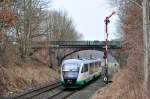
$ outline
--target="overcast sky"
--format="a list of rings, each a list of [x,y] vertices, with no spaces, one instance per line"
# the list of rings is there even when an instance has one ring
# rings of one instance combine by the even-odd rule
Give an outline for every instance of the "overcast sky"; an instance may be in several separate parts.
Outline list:
[[[63,10],[67,11],[69,16],[72,17],[73,20],[77,30],[80,33],[82,33],[84,41],[85,40],[100,40],[100,41],[104,40],[104,35],[105,31],[104,22],[105,17],[112,13],[115,9],[110,7],[107,1],[108,0],[53,0],[52,4],[52,8],[56,9],[57,10]],[[111,18],[111,23],[109,25],[109,39],[113,39],[117,37],[115,37],[116,27],[117,15],[116,15]]]

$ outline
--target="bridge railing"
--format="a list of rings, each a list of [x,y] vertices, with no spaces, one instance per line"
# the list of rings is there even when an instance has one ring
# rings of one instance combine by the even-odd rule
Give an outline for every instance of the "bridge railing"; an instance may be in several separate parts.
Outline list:
[[[50,44],[55,45],[105,45],[105,41],[50,41]],[[108,44],[111,45],[118,45],[116,44],[121,45],[121,42],[119,41],[109,41]]]
[[[50,41],[46,42],[32,42],[32,46],[37,47],[47,47],[45,46],[50,47],[58,47],[56,48],[63,47],[98,47],[103,48],[105,45],[105,41]],[[112,48],[121,48],[122,43],[119,41],[109,41],[108,44],[109,47]]]
[[[53,45],[102,45],[103,43],[104,42],[100,42],[86,41],[51,41],[50,43]]]

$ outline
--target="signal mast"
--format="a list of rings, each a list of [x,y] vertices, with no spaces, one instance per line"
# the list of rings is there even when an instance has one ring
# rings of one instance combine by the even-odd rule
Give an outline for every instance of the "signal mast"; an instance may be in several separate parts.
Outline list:
[[[104,21],[105,23],[105,31],[106,35],[105,42],[105,46],[104,57],[103,57],[105,60],[105,66],[104,71],[105,69],[104,76],[104,82],[108,83],[108,25],[110,22],[110,20],[109,20],[115,13],[116,12],[112,12],[112,14],[111,14],[107,17],[106,17]]]

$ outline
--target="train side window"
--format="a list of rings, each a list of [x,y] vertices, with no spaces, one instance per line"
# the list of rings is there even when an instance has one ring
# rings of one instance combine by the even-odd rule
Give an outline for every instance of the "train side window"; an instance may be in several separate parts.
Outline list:
[[[99,67],[101,67],[101,62],[99,62]]]
[[[89,68],[90,66],[89,73],[92,74],[94,73],[94,64],[92,63],[90,63],[90,64]]]
[[[88,71],[88,64],[85,64],[82,68],[81,73],[83,73]]]
[[[95,64],[97,67],[98,63],[98,62],[96,62]]]
[[[99,67],[100,66],[100,62],[97,62],[97,66]]]
[[[82,73],[84,73],[84,67],[83,65],[81,72]]]
[[[85,71],[83,72],[87,72],[88,70],[88,64],[85,64]]]

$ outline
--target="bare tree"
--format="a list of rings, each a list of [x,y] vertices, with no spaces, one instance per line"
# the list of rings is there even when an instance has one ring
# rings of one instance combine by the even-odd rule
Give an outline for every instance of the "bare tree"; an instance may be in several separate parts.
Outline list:
[[[1,50],[5,51],[6,42],[8,38],[7,39],[8,34],[7,36],[7,31],[16,24],[17,20],[17,18],[16,14],[14,10],[14,3],[16,3],[12,0],[4,0],[0,2],[0,33],[1,39],[0,37],[1,41]]]
[[[48,17],[46,21],[47,21],[48,30],[47,30],[49,35],[50,35],[51,40],[57,40],[62,41],[67,40],[65,41],[70,40],[76,40],[81,38],[79,38],[79,34],[76,30],[75,27],[71,18],[69,17],[68,16],[66,12],[58,11],[60,12],[56,11],[50,11],[48,15]]]
[[[21,57],[25,57],[28,56],[31,50],[31,42],[33,38],[37,36],[42,32],[41,29],[41,23],[43,20],[44,12],[43,14],[44,10],[44,9],[46,6],[43,0],[17,0],[16,5],[16,9],[18,13],[19,20],[17,25],[16,26],[16,38],[18,45],[19,43],[19,48]]]
[[[149,0],[112,0],[115,1],[115,4],[118,4],[118,11],[119,15],[122,25],[121,27],[124,33],[124,35],[123,37],[126,44],[128,44],[128,48],[130,45],[130,48],[126,51],[129,52],[128,65],[129,70],[132,70],[131,72],[135,72],[134,73],[138,79],[138,82],[136,83],[143,82],[144,82],[144,99],[148,99],[148,86],[149,76],[148,72],[149,68],[148,66],[149,60],[148,62],[149,56],[148,58],[149,52],[148,54],[149,48],[149,32],[150,34],[149,27],[150,29],[149,21],[150,13],[149,9],[150,5],[149,4]],[[144,64],[144,69],[143,66],[143,62]],[[144,60],[143,58],[144,55]],[[143,2],[143,6],[142,4]],[[144,47],[144,51],[143,49]],[[132,66],[132,69],[131,68]]]
[[[67,14],[66,12],[51,10],[52,11],[48,11],[47,17],[45,21],[46,21],[45,24],[46,24],[47,32],[49,39],[50,40],[65,41],[75,41],[81,39],[81,36],[76,30],[72,20]],[[68,50],[56,50],[55,52],[55,56],[58,61],[57,63],[59,63],[56,65],[60,65],[59,64],[61,60],[61,59],[66,52]]]
[[[49,40],[55,40],[64,41],[64,40],[68,41],[73,40],[77,40],[81,39],[81,35],[76,31],[75,26],[72,20],[67,14],[66,12],[60,11],[50,10],[52,11],[47,10],[47,1],[41,0],[15,0],[15,2],[13,2],[13,6],[10,6],[10,8],[13,8],[14,13],[15,11],[15,16],[17,16],[17,22],[15,21],[16,24],[15,24],[8,29],[8,28],[4,30],[7,30],[8,35],[7,35],[9,39],[16,42],[15,46],[17,46],[18,55],[22,57],[23,58],[28,57],[32,51],[31,47],[32,47],[31,41],[32,43],[33,39],[35,41],[44,35]],[[57,52],[56,57],[60,58],[65,53],[63,53],[60,51],[55,51]]]

